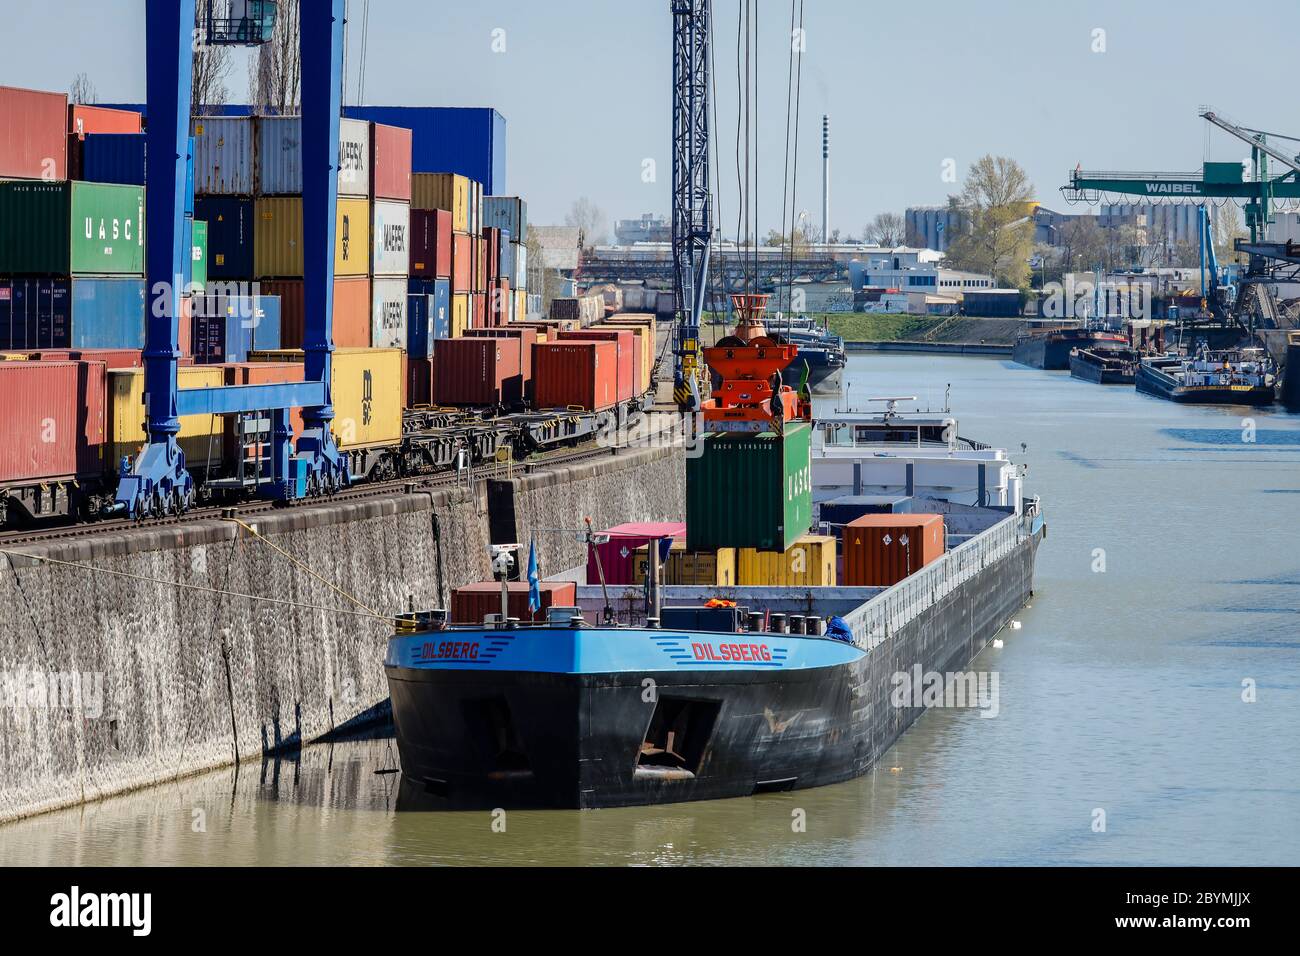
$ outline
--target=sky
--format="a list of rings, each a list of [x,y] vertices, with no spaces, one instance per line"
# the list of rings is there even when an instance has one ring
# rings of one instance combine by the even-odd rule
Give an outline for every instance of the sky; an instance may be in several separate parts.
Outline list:
[[[1067,210],[1058,190],[1077,163],[1092,169],[1192,170],[1204,159],[1242,160],[1246,147],[1218,130],[1209,136],[1196,108],[1205,103],[1243,124],[1300,136],[1300,102],[1293,93],[1294,42],[1300,31],[1300,4],[1274,4],[1253,28],[1241,8],[1198,0],[1049,2],[1024,0],[877,2],[873,0],[803,0],[805,35],[795,207],[821,223],[821,115],[831,118],[831,228],[857,236],[875,213],[942,202],[959,187],[967,165],[985,153],[1008,155],[1024,165],[1044,205]],[[586,195],[612,220],[670,211],[672,38],[669,0],[371,0],[363,102],[382,105],[495,106],[508,120],[507,192],[526,197],[534,223],[560,223],[575,199]],[[0,84],[66,91],[77,71],[88,73],[102,102],[138,102],[144,96],[144,0],[0,0]],[[760,235],[782,223],[791,6],[786,0],[753,0],[757,23],[756,184],[753,188]],[[727,235],[736,233],[737,18],[741,0],[713,0],[720,224]],[[349,0],[350,31],[346,102],[358,102],[359,23],[367,0]],[[232,102],[246,95],[246,70],[241,62],[231,77]],[[945,181],[944,168],[953,168],[958,182]]]

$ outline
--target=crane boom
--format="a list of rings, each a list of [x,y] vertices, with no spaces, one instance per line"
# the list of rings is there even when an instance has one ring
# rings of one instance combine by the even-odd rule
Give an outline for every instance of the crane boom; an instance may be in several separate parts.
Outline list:
[[[1207,108],[1202,108],[1198,115],[1207,121],[1243,141],[1286,166],[1294,173],[1300,171],[1300,156],[1289,156],[1284,152],[1267,143],[1265,136],[1262,132],[1239,126],[1212,111]]]

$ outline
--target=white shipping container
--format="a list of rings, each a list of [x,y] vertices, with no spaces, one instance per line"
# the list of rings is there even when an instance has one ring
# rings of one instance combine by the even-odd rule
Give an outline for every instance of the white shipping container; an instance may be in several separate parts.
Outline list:
[[[410,204],[405,202],[380,200],[373,204],[371,236],[372,240],[372,276],[408,276],[410,257]]]
[[[252,117],[193,117],[191,127],[195,140],[195,190],[196,194],[253,195],[255,191],[255,132]]]
[[[264,195],[297,195],[302,193],[302,137],[301,118],[296,116],[281,117],[260,117],[258,121],[257,142],[258,166],[258,189]],[[368,197],[370,188],[370,127],[367,121],[342,118],[340,125],[338,195],[342,197]]]
[[[405,277],[395,278],[375,278],[372,283],[372,325],[371,348],[406,348],[408,323],[408,281]]]
[[[513,273],[508,277],[513,290],[525,290],[527,286],[527,247],[523,243],[511,241],[513,256]]]
[[[527,206],[525,201],[519,197],[495,196],[483,198],[483,214],[484,226],[504,229],[510,232],[512,241],[521,243],[527,240]]]

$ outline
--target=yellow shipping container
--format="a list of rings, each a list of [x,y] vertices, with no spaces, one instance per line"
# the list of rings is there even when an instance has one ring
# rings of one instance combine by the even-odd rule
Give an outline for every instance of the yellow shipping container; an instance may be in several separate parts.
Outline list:
[[[0,361],[27,361],[29,358],[29,354],[25,352],[0,352]]]
[[[651,332],[646,326],[608,321],[600,324],[596,328],[604,328],[628,330],[635,332],[635,338],[641,372],[641,381],[643,390],[648,389],[654,365],[655,353]]]
[[[514,290],[514,306],[512,314],[512,320],[518,322],[526,321],[527,313],[527,295],[526,290]]]
[[[263,197],[256,200],[254,212],[254,267],[258,278],[291,278],[304,276],[302,198],[292,197]],[[368,200],[339,198],[336,209],[335,276],[363,276],[368,274],[370,246],[370,209]]]
[[[146,442],[144,394],[145,373],[143,369],[113,369],[108,372],[110,461],[116,466],[123,456],[135,456]],[[185,455],[187,467],[192,470],[214,466],[220,462],[223,449],[223,415],[188,415],[180,418],[179,444]],[[222,386],[224,382],[224,366],[182,366],[177,369],[178,388],[182,390]]]
[[[450,173],[413,173],[411,209],[422,210],[440,209],[452,212],[452,228],[454,232],[466,233],[471,231],[470,216],[470,181],[466,176]]]
[[[471,327],[471,293],[453,293],[451,297],[450,337],[460,337],[464,335],[465,330]]]
[[[608,323],[614,323],[624,325],[640,325],[649,328],[652,339],[657,336],[657,316],[653,313],[616,313],[607,319],[603,320],[601,324]]]
[[[400,440],[402,432],[402,391],[405,374],[403,349],[337,348],[333,352],[331,376],[332,396],[335,413],[331,429],[340,448],[346,449],[393,444]],[[249,362],[302,362],[305,356],[301,349],[250,351]]]
[[[784,553],[741,549],[737,561],[737,584],[743,586],[805,587],[835,586],[837,582],[836,567],[836,537],[808,534],[800,538]]]
[[[684,539],[674,539],[667,561],[661,567],[661,583],[666,585],[729,586],[736,583],[736,548],[724,548],[714,552],[686,552]],[[634,584],[644,584],[648,559],[648,548],[644,545],[638,549],[633,565]]]

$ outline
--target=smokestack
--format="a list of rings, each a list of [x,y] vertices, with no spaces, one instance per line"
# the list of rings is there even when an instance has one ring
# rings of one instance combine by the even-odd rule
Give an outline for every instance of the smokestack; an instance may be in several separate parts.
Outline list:
[[[830,242],[829,217],[829,180],[830,172],[829,149],[829,123],[828,116],[824,114],[822,118],[822,160],[823,184],[822,207],[822,240],[824,244]]]

